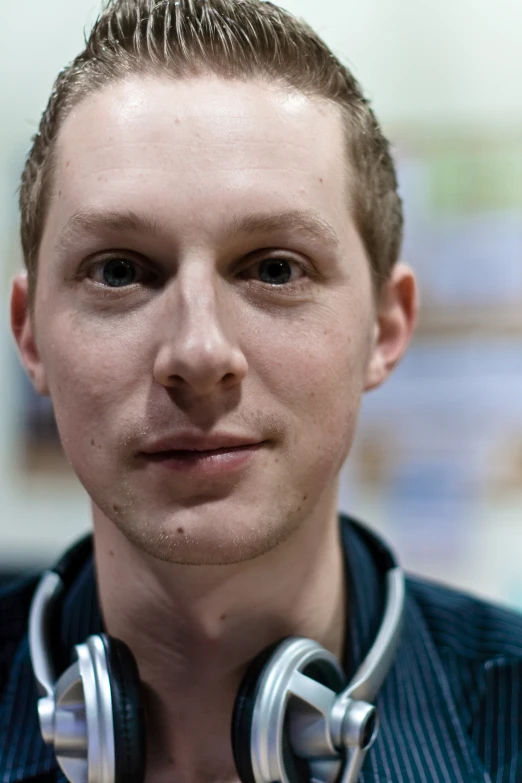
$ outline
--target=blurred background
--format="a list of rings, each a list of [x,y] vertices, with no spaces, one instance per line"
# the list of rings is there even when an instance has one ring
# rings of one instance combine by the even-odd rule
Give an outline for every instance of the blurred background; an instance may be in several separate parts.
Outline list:
[[[286,0],[285,7],[308,20],[356,73],[394,145],[406,211],[405,259],[417,270],[422,292],[422,317],[414,345],[389,384],[365,398],[357,441],[342,476],[341,507],[365,520],[389,538],[405,567],[522,609],[522,95],[521,0],[440,0],[436,3],[401,0]],[[24,157],[58,71],[81,49],[84,34],[99,9],[99,3],[88,0],[25,0],[24,4],[0,0],[0,71],[3,75],[0,99],[0,278],[1,282],[0,371],[3,380],[0,407],[0,575],[49,562],[90,525],[88,500],[60,453],[49,402],[35,397],[18,364],[8,326],[8,299],[11,276],[21,266],[16,192]]]

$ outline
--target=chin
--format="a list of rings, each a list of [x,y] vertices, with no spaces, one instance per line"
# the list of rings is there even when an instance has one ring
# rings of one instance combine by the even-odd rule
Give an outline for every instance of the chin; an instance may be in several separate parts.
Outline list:
[[[289,537],[298,526],[298,522],[292,517],[267,523],[268,516],[245,523],[245,515],[241,512],[241,518],[232,519],[230,514],[208,514],[201,508],[178,511],[172,518],[159,522],[154,527],[140,524],[137,519],[121,518],[112,520],[119,530],[134,546],[155,559],[180,565],[231,565],[253,560],[267,554]]]

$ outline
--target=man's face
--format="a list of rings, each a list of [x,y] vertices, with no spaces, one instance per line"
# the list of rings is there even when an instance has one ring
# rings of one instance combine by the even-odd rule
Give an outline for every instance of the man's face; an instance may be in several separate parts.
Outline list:
[[[51,396],[66,455],[93,500],[96,519],[112,520],[133,542],[156,557],[181,562],[235,562],[269,550],[307,520],[320,519],[335,506],[337,476],[350,447],[373,348],[375,317],[369,263],[351,216],[350,185],[340,113],[335,108],[280,87],[203,77],[189,81],[143,78],[117,84],[84,100],[66,120],[58,144],[54,190],[40,252],[34,330],[41,368],[37,387]]]

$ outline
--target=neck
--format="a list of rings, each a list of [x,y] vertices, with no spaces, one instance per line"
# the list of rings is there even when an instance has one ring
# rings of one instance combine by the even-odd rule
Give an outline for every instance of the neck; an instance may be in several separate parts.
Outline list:
[[[101,608],[107,633],[127,643],[136,659],[142,682],[147,715],[148,753],[147,777],[159,781],[174,774],[179,782],[236,780],[230,737],[231,716],[237,691],[249,662],[267,646],[287,636],[305,636],[316,640],[340,658],[343,654],[345,587],[336,511],[324,511],[320,519],[311,518],[275,549],[251,561],[230,566],[195,566],[166,563],[153,558],[134,547],[112,523],[95,512],[95,551]]]

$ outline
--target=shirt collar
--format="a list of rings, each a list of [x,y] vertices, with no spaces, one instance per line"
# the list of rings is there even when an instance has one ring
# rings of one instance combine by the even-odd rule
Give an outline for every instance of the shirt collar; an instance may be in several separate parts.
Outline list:
[[[367,757],[359,781],[415,781],[442,780],[463,783],[488,783],[490,778],[478,756],[457,708],[445,670],[422,611],[408,589],[407,578],[404,620],[400,643],[395,659],[377,699],[380,727],[377,739]],[[347,565],[350,615],[349,636],[352,647],[351,659],[345,662],[348,675],[352,674],[369,650],[378,630],[384,609],[385,593],[385,575],[387,568],[394,564],[391,554],[380,539],[364,527],[352,520],[343,526],[344,548]]]
[[[445,779],[484,783],[485,775],[482,765],[476,760],[458,716],[440,660],[422,615],[414,600],[407,593],[405,620],[398,654],[377,701],[381,726],[378,738],[366,761],[360,781]],[[341,528],[347,575],[347,638],[343,663],[349,679],[368,652],[379,628],[385,600],[384,575],[393,557],[379,539],[354,522],[344,519]],[[27,636],[18,648],[4,693],[0,721],[0,782],[15,783],[58,769],[52,749],[43,743],[39,728],[36,703],[38,696],[30,662]],[[63,606],[60,640],[62,648],[70,656],[74,647],[89,635],[103,630],[97,594],[93,560],[90,556],[69,590]],[[433,736],[440,738],[443,758],[433,748]],[[414,766],[419,776],[413,774]]]
[[[369,651],[378,632],[384,608],[384,580],[386,568],[394,562],[388,550],[382,550],[387,554],[387,559],[375,557],[371,552],[378,546],[382,547],[381,542],[361,526],[354,522],[343,518],[341,526],[342,545],[344,554],[347,598],[346,605],[346,636],[343,662],[343,667],[349,680]]]

